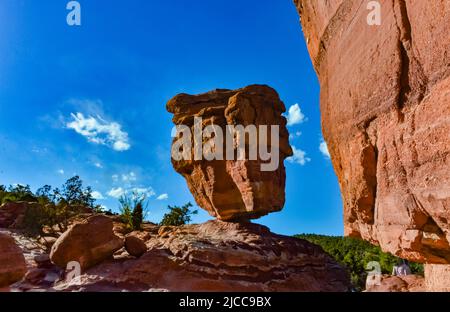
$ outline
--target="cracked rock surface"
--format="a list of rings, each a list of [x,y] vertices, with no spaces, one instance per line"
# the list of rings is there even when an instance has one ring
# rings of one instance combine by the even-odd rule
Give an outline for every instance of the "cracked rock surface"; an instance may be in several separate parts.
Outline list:
[[[448,264],[450,260],[450,47],[450,1],[381,0],[381,26],[371,26],[367,24],[367,1],[349,0],[321,1],[295,0],[313,64],[320,80],[322,124],[323,131],[343,195],[345,234],[367,240],[398,256],[419,262]]]
[[[191,149],[185,151],[191,158],[178,160],[172,158],[172,163],[176,171],[186,179],[189,188],[199,206],[218,219],[227,221],[244,220],[258,218],[271,212],[279,211],[283,208],[285,200],[285,168],[283,162],[285,158],[292,155],[292,150],[289,144],[288,133],[286,126],[286,118],[281,114],[285,112],[285,106],[274,89],[264,85],[253,85],[235,90],[229,90],[219,89],[199,95],[178,94],[167,103],[167,110],[174,114],[173,119],[174,124],[178,126],[188,126],[191,130]],[[195,118],[201,118],[198,128],[204,130],[209,126],[213,125],[221,129],[223,136],[223,145],[218,144],[217,150],[222,148],[223,159],[208,160],[204,157],[197,159],[195,155],[196,144],[194,140]],[[236,136],[234,142],[227,144],[226,131],[228,126],[256,127],[258,133],[245,141],[246,154],[242,159],[238,159],[237,147],[243,140]],[[271,162],[262,159],[260,151],[278,151],[278,156],[273,155],[270,159],[278,158],[278,162],[272,170],[264,170],[262,166]],[[249,147],[252,138],[257,139],[257,159],[250,158]],[[271,140],[271,126],[278,126],[279,132],[279,142],[277,147]],[[211,140],[204,137],[200,146],[200,150],[206,148]],[[231,157],[226,157],[227,146],[235,155]],[[266,136],[262,134],[260,126],[267,126]],[[259,144],[261,137],[267,138],[267,144]],[[174,143],[179,141],[183,136],[179,134]],[[173,144],[172,149],[177,145]]]

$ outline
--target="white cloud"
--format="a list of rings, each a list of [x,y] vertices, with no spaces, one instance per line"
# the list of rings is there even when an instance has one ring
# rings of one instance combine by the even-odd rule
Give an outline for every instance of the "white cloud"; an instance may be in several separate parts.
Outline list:
[[[153,196],[156,194],[155,193],[152,187],[136,187],[128,189],[125,189],[121,187],[116,187],[118,188],[112,188],[108,193],[109,196],[115,198],[119,198],[122,196],[135,193],[139,195],[144,195],[148,198]]]
[[[112,188],[108,193],[109,196],[115,198],[119,198],[124,195],[125,195],[126,192],[125,191],[122,187],[117,187],[119,188]]]
[[[302,132],[300,131],[296,131],[295,133],[291,133],[289,136],[289,139],[293,139],[301,136]]]
[[[101,163],[97,162],[98,163],[94,163],[94,166],[101,169],[102,167],[103,169],[103,165]]]
[[[287,126],[290,126],[298,124],[303,123],[306,119],[305,115],[303,114],[299,105],[299,104],[296,103],[289,108],[287,118]]]
[[[160,195],[155,199],[160,200],[166,200],[168,199],[168,195],[169,194],[165,193]]]
[[[330,154],[328,149],[327,144],[326,142],[322,140],[319,146],[319,149],[322,154],[327,158],[330,159]]]
[[[122,181],[126,183],[133,182],[137,180],[137,178],[135,173],[131,171],[130,173],[126,174],[122,174]]]
[[[148,198],[149,197],[151,197],[155,195],[153,188],[149,187],[145,188],[133,188],[127,192],[136,193],[140,195],[144,195]]]
[[[100,192],[96,191],[93,191],[91,194],[93,198],[97,200],[101,200],[105,198],[103,196]]]
[[[81,113],[71,114],[73,121],[67,123],[66,127],[75,131],[81,135],[87,138],[88,141],[92,143],[104,145],[112,147],[115,151],[123,151],[127,150],[131,147],[129,143],[128,133],[122,131],[120,123],[114,122],[107,122],[100,117],[95,118],[91,116],[86,117]]]
[[[58,172],[59,174],[64,175],[64,170],[63,169],[59,169]]]
[[[292,144],[293,156],[287,158],[287,162],[288,160],[289,162],[299,164],[303,166],[304,165],[311,160],[310,158],[306,157],[306,152],[300,149],[298,149],[294,146]]]
[[[113,182],[118,182],[119,176],[120,175],[114,174],[113,173],[112,178]]]

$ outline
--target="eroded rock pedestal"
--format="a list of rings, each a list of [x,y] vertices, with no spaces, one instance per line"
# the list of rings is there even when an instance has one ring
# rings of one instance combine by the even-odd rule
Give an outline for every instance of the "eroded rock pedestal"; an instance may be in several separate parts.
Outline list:
[[[72,282],[56,285],[56,289],[68,291],[73,290],[98,291],[128,289],[141,291],[152,289],[163,289],[173,291],[348,291],[350,286],[348,273],[319,247],[304,240],[273,234],[266,227],[250,223],[234,223],[215,220],[197,225],[188,225],[177,227],[161,227],[155,226],[150,235],[143,236],[149,250],[138,259],[126,257],[111,261],[107,261],[87,271],[78,279]]]
[[[256,218],[282,209],[285,201],[285,168],[283,162],[286,157],[292,155],[292,151],[288,141],[288,133],[286,127],[286,119],[281,114],[285,111],[285,107],[275,90],[267,86],[259,85],[254,85],[236,90],[215,90],[204,94],[196,95],[178,94],[167,103],[167,110],[174,114],[173,120],[174,124],[187,126],[191,129],[192,137],[191,141],[192,150],[186,152],[192,156],[190,160],[175,160],[172,156],[172,162],[176,171],[183,175],[198,205],[220,220],[239,220]],[[209,125],[219,126],[225,138],[226,126],[254,126],[259,130],[259,126],[268,126],[266,151],[276,148],[279,160],[274,171],[263,171],[261,165],[267,161],[262,161],[259,155],[257,160],[249,160],[250,153],[246,153],[244,160],[237,160],[236,146],[231,148],[235,154],[234,159],[227,159],[225,152],[227,147],[224,139],[223,154],[223,160],[208,160],[203,157],[199,160],[195,160],[194,149],[194,117],[202,118],[201,129]],[[270,127],[274,125],[279,126],[279,148],[272,145]],[[246,140],[247,151],[250,140]],[[202,143],[209,141],[203,137]]]
[[[339,181],[344,201],[345,231],[346,235],[362,238],[380,245],[383,249],[401,257],[420,262],[437,263],[450,263],[450,257],[450,62],[450,1],[381,0],[381,26],[368,26],[367,17],[373,10],[368,10],[365,1],[342,0],[330,1],[294,0],[299,12],[310,55],[319,78],[321,87],[321,107],[323,131]]]

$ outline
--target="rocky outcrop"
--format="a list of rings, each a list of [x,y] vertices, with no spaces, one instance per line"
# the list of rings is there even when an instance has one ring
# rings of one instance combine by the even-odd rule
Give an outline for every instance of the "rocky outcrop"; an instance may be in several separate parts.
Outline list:
[[[87,271],[78,279],[68,283],[64,283],[54,286],[60,290],[73,290],[96,291],[128,289],[135,290],[163,289],[173,291],[347,291],[350,287],[348,272],[340,266],[319,247],[304,240],[273,234],[264,226],[248,223],[233,223],[214,220],[203,224],[166,228],[162,236],[151,235],[146,243],[150,250],[139,258],[123,259],[105,262]]]
[[[6,234],[0,233],[0,288],[10,285],[22,279],[25,274],[27,270],[25,260],[22,251],[15,242],[14,238]]]
[[[55,245],[58,250],[52,253],[50,260],[57,263],[60,268],[50,263],[42,245],[32,257],[26,257],[28,271],[22,281],[11,285],[11,291],[146,291],[150,290],[179,291],[347,291],[351,288],[348,272],[338,264],[318,246],[303,240],[271,233],[267,227],[250,223],[235,223],[216,220],[200,224],[174,227],[145,224],[142,231],[135,231],[126,236],[127,241],[139,241],[139,245],[145,249],[139,250],[139,254],[126,245],[128,251],[122,248],[113,254],[110,253],[121,245],[110,248],[109,240],[117,240],[109,234],[111,230],[110,218],[94,216],[72,226],[62,237],[66,237]],[[64,274],[65,265],[69,261],[79,261],[83,267],[81,275]],[[15,234],[25,253],[31,241]],[[94,242],[97,233],[101,237],[101,232],[107,232],[109,238]],[[102,250],[110,250],[101,257],[95,255]],[[94,233],[91,229],[95,224],[100,231]],[[79,224],[84,225],[83,230],[79,230]],[[55,261],[55,252],[59,260]]]
[[[323,132],[342,191],[344,203],[345,235],[363,238],[398,256],[419,262],[436,263],[450,263],[450,84],[450,36],[448,32],[450,21],[450,1],[435,1],[389,0],[381,1],[381,25],[369,26],[367,22],[368,14],[374,10],[368,10],[365,1],[344,0],[332,1],[318,1],[294,0],[299,12],[309,52],[320,81],[322,124]]]
[[[76,261],[80,264],[81,269],[87,269],[105,260],[112,257],[113,253],[123,247],[124,243],[122,239],[117,236],[113,233],[113,222],[111,218],[101,215],[94,215],[78,223],[71,225],[69,229],[59,237],[52,247],[50,257],[52,262],[64,270],[69,262]]]
[[[190,155],[190,160],[185,158],[180,160],[172,159],[172,163],[176,171],[186,179],[188,186],[198,205],[220,220],[233,220],[257,218],[272,212],[282,210],[285,200],[285,168],[282,160],[293,154],[288,141],[288,133],[286,127],[286,120],[281,114],[285,111],[285,107],[278,95],[272,88],[260,85],[253,85],[237,90],[215,90],[204,94],[196,95],[178,94],[167,103],[167,110],[174,114],[173,121],[177,126],[184,125],[191,129],[191,150],[183,151]],[[244,127],[254,125],[259,130],[260,125],[268,125],[268,152],[273,148],[279,153],[279,163],[274,171],[262,171],[260,167],[270,161],[262,160],[259,154],[251,159],[248,152],[241,159],[237,161],[237,149],[244,140],[235,135],[234,145],[225,143],[226,127],[240,125]],[[219,144],[210,150],[218,151],[223,148],[223,160],[215,159],[211,160],[201,159],[196,160],[194,151],[196,147],[194,140],[195,116],[202,119],[199,128],[204,129],[209,125],[215,125],[221,129],[223,134],[223,146]],[[279,150],[271,138],[270,125],[279,126]],[[204,148],[214,135],[206,136],[197,145]],[[227,145],[235,157],[226,157]],[[248,151],[251,140],[247,140],[244,147]],[[173,140],[175,142],[185,135],[180,135]],[[259,136],[263,137],[262,132],[258,131]],[[258,143],[259,148],[263,145]]]
[[[15,228],[20,227],[21,220],[22,220],[30,204],[26,202],[10,202],[4,204],[0,206],[0,228]]]
[[[366,292],[423,292],[426,290],[425,285],[425,281],[423,276],[415,275],[395,276],[385,275],[381,275],[376,283],[368,283],[366,286]]]

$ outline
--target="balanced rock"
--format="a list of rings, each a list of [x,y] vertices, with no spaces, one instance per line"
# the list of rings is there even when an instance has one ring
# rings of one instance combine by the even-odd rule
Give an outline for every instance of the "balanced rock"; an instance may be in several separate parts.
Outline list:
[[[320,81],[321,97],[322,128],[343,195],[345,234],[367,240],[398,256],[414,261],[438,264],[450,264],[450,36],[448,30],[450,23],[450,1],[407,1],[387,0],[381,2],[381,25],[369,26],[367,17],[371,11],[359,1],[320,1],[294,0],[299,12],[309,52]]]
[[[52,262],[61,268],[65,268],[69,262],[75,261],[79,263],[82,269],[86,269],[95,265],[110,257],[124,245],[123,240],[113,233],[113,223],[110,218],[102,215],[97,215],[90,217],[82,222],[71,225],[67,231],[61,235],[51,248],[50,258]]]
[[[0,288],[7,286],[16,282],[22,279],[25,274],[27,270],[25,259],[21,249],[16,245],[14,238],[6,234],[0,233]]]
[[[292,155],[286,127],[286,119],[282,115],[286,108],[274,89],[263,85],[254,85],[236,90],[215,90],[204,94],[196,95],[180,94],[171,99],[167,104],[167,110],[174,114],[173,121],[177,126],[185,126],[189,129],[191,137],[187,139],[190,143],[191,149],[181,149],[182,153],[188,156],[176,160],[173,155],[180,152],[176,142],[186,138],[184,132],[175,137],[172,148],[172,163],[176,171],[186,179],[188,186],[198,205],[220,220],[239,220],[256,218],[282,209],[285,201],[285,168],[282,160]],[[226,132],[232,127],[237,130],[237,126],[255,126],[258,136],[240,136],[233,132]],[[218,137],[218,131],[223,135],[222,144],[218,143],[209,149],[209,143]],[[277,138],[278,144],[272,138],[272,126],[277,126],[279,131]],[[223,157],[205,158],[205,150],[221,155]],[[268,153],[272,152],[272,158],[260,155],[261,148],[267,148]],[[257,146],[258,155],[251,155],[251,146]],[[206,134],[208,126],[215,127],[214,134]],[[226,133],[232,133],[232,141],[227,143]],[[196,141],[196,129],[201,129],[200,139]],[[267,126],[267,132],[264,137],[260,126]],[[257,137],[267,139],[267,144],[261,144]],[[276,162],[274,168],[270,168],[272,162]],[[239,155],[238,150],[246,152]],[[252,145],[253,138],[257,144]],[[200,152],[196,149],[200,145]]]
[[[145,242],[139,238],[135,236],[130,235],[125,238],[125,248],[128,253],[133,256],[138,257],[139,257],[144,254],[147,250],[147,248]]]

